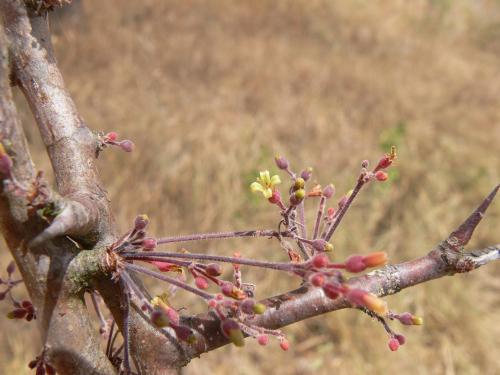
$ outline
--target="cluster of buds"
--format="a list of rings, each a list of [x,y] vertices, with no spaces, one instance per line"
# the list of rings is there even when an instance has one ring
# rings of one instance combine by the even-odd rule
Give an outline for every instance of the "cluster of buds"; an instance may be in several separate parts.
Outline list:
[[[385,315],[388,311],[386,302],[372,294],[360,289],[350,287],[345,282],[344,276],[341,272],[342,269],[348,269],[351,257],[342,263],[332,263],[326,253],[321,253],[314,256],[305,266],[305,276],[312,286],[321,288],[326,296],[331,299],[335,299],[342,296],[348,300],[353,306],[366,308],[374,312],[379,315]],[[384,265],[387,261],[386,253],[378,252],[363,257],[358,256],[362,263],[363,259],[367,259],[363,269],[357,268],[355,272],[360,272],[366,268],[369,263],[369,267],[378,267]]]
[[[55,375],[56,371],[53,366],[49,363],[47,361],[45,358],[45,352],[42,352],[42,354],[38,356],[33,360],[29,362],[28,367],[31,369],[36,371],[36,375]]]
[[[119,253],[129,251],[135,251],[139,249],[146,251],[151,251],[155,249],[157,245],[156,240],[150,237],[146,237],[146,229],[150,221],[148,216],[144,214],[138,215],[135,219],[133,228],[128,232],[116,241],[112,246],[112,251],[119,254]]]
[[[32,303],[28,300],[24,300],[20,302],[15,299],[12,294],[12,289],[23,282],[22,280],[13,280],[12,276],[15,271],[15,266],[14,262],[10,262],[6,269],[7,275],[8,275],[6,280],[0,278],[0,285],[5,285],[6,287],[0,294],[0,301],[4,300],[8,297],[14,308],[14,309],[7,313],[7,318],[12,319],[24,319],[28,322],[36,318],[36,312],[34,307]]]
[[[242,283],[241,266],[258,267],[280,271],[297,276],[313,287],[321,289],[326,297],[332,299],[343,298],[354,307],[367,313],[382,323],[389,335],[389,348],[394,351],[405,342],[404,336],[394,333],[385,320],[397,320],[406,325],[417,325],[422,323],[421,319],[408,313],[398,314],[391,312],[383,300],[349,280],[346,274],[362,272],[370,268],[379,267],[387,263],[387,253],[375,252],[365,255],[351,255],[341,263],[329,260],[335,250],[331,240],[335,231],[355,198],[363,186],[371,181],[386,181],[388,176],[385,170],[392,165],[396,157],[396,151],[393,147],[390,152],[382,157],[374,169],[370,171],[368,161],[362,161],[360,174],[353,189],[341,196],[335,207],[327,207],[327,201],[335,195],[335,187],[331,183],[322,188],[318,183],[308,188],[314,174],[312,168],[307,168],[298,173],[292,171],[288,160],[282,157],[275,157],[276,166],[287,173],[290,178],[287,199],[283,199],[278,187],[282,183],[282,179],[266,170],[261,172],[255,181],[250,186],[252,192],[262,194],[267,201],[279,208],[281,217],[277,230],[255,230],[231,232],[207,233],[158,238],[146,237],[146,230],[149,220],[146,215],[140,215],[135,220],[133,228],[112,245],[109,250],[122,268],[116,274],[131,295],[135,295],[149,315],[151,322],[160,329],[172,329],[180,340],[193,344],[199,341],[192,329],[184,324],[178,310],[171,305],[164,295],[149,300],[128,274],[135,273],[149,276],[170,284],[171,292],[183,290],[204,299],[211,311],[219,317],[221,333],[236,346],[243,346],[246,335],[255,338],[260,345],[267,345],[271,336],[277,338],[283,350],[288,350],[289,343],[281,331],[266,329],[258,325],[258,316],[266,311],[266,306],[254,299],[255,285]],[[290,261],[279,263],[260,260],[247,259],[237,253],[232,257],[217,255],[190,253],[184,247],[175,252],[157,251],[160,245],[182,243],[192,241],[215,240],[239,237],[256,237],[276,239],[287,254]],[[306,201],[319,199],[315,223],[310,233],[307,228],[304,211]],[[233,271],[233,281],[223,279],[224,273],[221,263],[231,264]],[[156,270],[137,264],[139,261],[154,266]],[[192,276],[192,282],[187,279]]]
[[[134,143],[130,140],[124,139],[126,140],[118,140],[118,134],[113,131],[105,134],[98,134],[98,138],[99,142],[97,146],[96,152],[96,156],[108,146],[115,146],[121,149],[126,152],[132,152],[135,147]]]

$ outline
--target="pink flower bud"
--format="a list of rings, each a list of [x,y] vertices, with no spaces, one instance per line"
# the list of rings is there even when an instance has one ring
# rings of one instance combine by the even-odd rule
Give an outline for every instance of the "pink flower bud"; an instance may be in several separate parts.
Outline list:
[[[399,314],[399,316],[397,318],[402,324],[407,325],[413,325],[413,321],[412,320],[413,316],[412,314],[408,312],[403,312],[405,313]]]
[[[241,311],[245,313],[246,314],[254,314],[254,310],[253,309],[255,304],[255,300],[248,298],[241,303],[240,306]]]
[[[313,170],[311,167],[309,167],[302,171],[300,176],[304,181],[308,181],[311,178]]]
[[[195,284],[197,288],[202,289],[207,289],[209,286],[207,279],[201,276],[197,276],[195,279]]]
[[[375,169],[376,170],[384,169],[389,167],[392,164],[393,160],[392,160],[390,155],[386,154],[380,159]]]
[[[335,188],[333,184],[328,184],[323,190],[323,196],[328,199],[332,197],[333,196],[335,192]]]
[[[108,133],[105,135],[105,139],[106,138],[110,141],[116,141],[117,139],[117,133],[113,131]]]
[[[149,251],[153,250],[157,247],[157,243],[156,239],[152,238],[145,238],[142,242],[142,246],[144,250],[145,251]]]
[[[316,268],[322,268],[329,264],[329,259],[327,255],[323,254],[316,254],[312,259],[312,265]]]
[[[386,172],[382,171],[377,171],[375,174],[375,178],[379,181],[386,181],[388,178],[388,174]]]
[[[208,301],[208,304],[210,308],[214,308],[217,307],[217,301],[213,299],[212,299]]]
[[[316,239],[312,241],[312,247],[316,250],[321,252],[325,250],[325,247],[327,243],[328,242],[323,239]]]
[[[363,261],[364,257],[360,255],[351,255],[345,262],[345,267],[347,271],[354,273],[361,272],[365,270],[366,269],[366,265]]]
[[[278,155],[279,156],[275,156],[275,162],[278,168],[282,170],[286,170],[288,168],[289,164],[288,160],[287,159],[283,157]]]
[[[124,140],[118,143],[119,147],[123,150],[127,152],[132,152],[135,146],[133,142],[129,140]]]
[[[280,342],[280,348],[284,351],[288,351],[289,349],[289,345],[290,347],[288,340],[284,339],[283,338]]]
[[[368,168],[369,166],[369,161],[367,160],[363,160],[361,166],[363,168]]]
[[[281,200],[281,195],[279,191],[277,190],[273,190],[272,193],[272,195],[268,200],[270,203],[275,204],[279,203]]]
[[[395,337],[399,343],[400,345],[404,345],[406,341],[406,339],[404,335],[400,334],[396,334]]]
[[[164,272],[169,272],[173,270],[177,270],[179,268],[178,266],[168,262],[162,261],[151,261],[150,263],[154,265],[158,268],[159,271]]]
[[[324,275],[320,273],[314,273],[309,279],[310,283],[315,286],[317,287],[321,287],[324,283],[325,279]]]
[[[399,341],[395,338],[391,338],[389,341],[388,346],[391,351],[397,351],[400,345]]]
[[[268,344],[269,340],[269,339],[268,335],[262,334],[258,336],[257,337],[257,341],[259,345],[264,346]]]

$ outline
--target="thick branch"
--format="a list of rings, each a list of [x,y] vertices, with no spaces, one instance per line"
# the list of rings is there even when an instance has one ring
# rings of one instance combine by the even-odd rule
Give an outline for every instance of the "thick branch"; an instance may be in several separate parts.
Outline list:
[[[82,238],[93,232],[96,241],[98,226],[103,223],[107,224],[107,220],[100,220],[100,215],[107,211],[107,203],[104,191],[100,188],[95,162],[96,138],[81,119],[70,96],[65,87],[54,57],[48,26],[48,14],[28,16],[26,8],[21,0],[7,0],[2,2],[2,11],[7,33],[11,43],[10,49],[14,72],[14,78],[21,88],[33,112],[52,164],[59,192],[67,198],[63,212],[41,236],[37,238],[34,244],[39,244],[48,239],[67,234]]]
[[[30,214],[27,205],[27,196],[18,194],[14,191],[6,190],[0,194],[0,209],[2,232],[18,266],[37,311],[38,321],[49,357],[60,373],[83,374],[95,373],[104,374],[115,374],[109,362],[98,349],[98,343],[83,302],[82,293],[75,293],[71,290],[74,283],[67,279],[66,272],[70,267],[76,249],[73,243],[64,239],[56,243],[47,243],[38,253],[28,251],[25,241],[41,230],[42,222],[37,215]],[[0,26],[0,128],[2,144],[13,161],[12,174],[18,183],[31,189],[35,183],[35,170],[26,145],[26,140],[17,118],[8,79],[8,60],[4,30]],[[5,179],[2,175],[2,191]]]

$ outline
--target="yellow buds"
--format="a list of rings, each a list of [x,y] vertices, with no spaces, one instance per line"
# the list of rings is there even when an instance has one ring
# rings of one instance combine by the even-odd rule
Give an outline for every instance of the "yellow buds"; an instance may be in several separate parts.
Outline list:
[[[424,322],[422,317],[414,316],[413,316],[411,320],[412,320],[413,325],[423,325],[424,323]]]

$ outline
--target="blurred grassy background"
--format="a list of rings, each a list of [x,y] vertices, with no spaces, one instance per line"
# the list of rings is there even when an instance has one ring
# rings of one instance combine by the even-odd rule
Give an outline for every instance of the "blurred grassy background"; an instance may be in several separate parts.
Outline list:
[[[392,143],[399,147],[399,162],[388,183],[369,186],[354,206],[334,240],[339,258],[353,252],[387,251],[394,263],[422,255],[450,232],[500,180],[500,2],[464,0],[374,1],[203,1],[181,0],[132,2],[85,0],[68,9],[54,21],[56,51],[65,79],[79,109],[92,130],[117,131],[137,144],[133,154],[108,149],[98,161],[120,227],[124,232],[138,212],[150,214],[153,234],[163,235],[208,231],[275,227],[278,219],[274,208],[249,193],[248,185],[260,169],[274,169],[273,155],[278,152],[288,157],[297,169],[311,165],[315,170],[314,179],[321,183],[333,182],[340,193],[352,188],[362,159],[376,160]],[[449,374],[500,374],[499,348],[500,265],[496,264],[469,275],[447,278],[413,288],[387,299],[394,309],[414,312],[425,317],[424,327],[395,327],[407,336],[408,342],[397,354],[388,351],[382,327],[353,310],[318,317],[285,329],[293,344],[286,354],[274,343],[263,349],[250,340],[243,351],[229,346],[202,356],[187,367],[184,374],[260,374],[361,374],[374,373]],[[39,349],[31,324],[1,320],[0,362],[3,374],[28,373],[26,365]],[[267,240],[244,240],[194,245],[189,249],[230,254],[237,249],[246,256],[284,260],[281,249]],[[259,280],[258,295],[262,297],[296,286],[296,281],[269,273],[244,271],[246,281]],[[473,238],[471,249],[499,242],[500,205],[496,203]],[[39,169],[51,170],[31,116],[18,94],[21,114]],[[4,251],[0,262],[6,265],[10,256]],[[9,309],[5,303],[0,305],[2,315]]]

